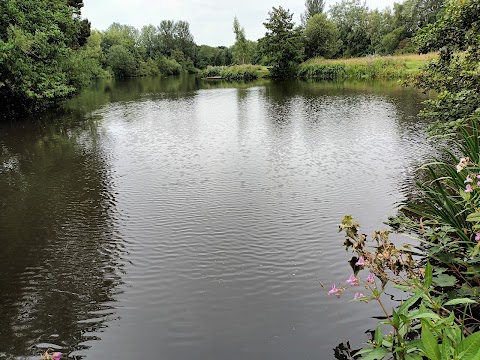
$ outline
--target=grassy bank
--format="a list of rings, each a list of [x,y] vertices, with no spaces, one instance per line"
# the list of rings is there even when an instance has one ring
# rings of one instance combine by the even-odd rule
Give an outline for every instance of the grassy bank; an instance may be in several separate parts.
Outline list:
[[[435,53],[419,55],[414,54],[393,56],[374,56],[358,58],[328,60],[315,58],[307,61],[300,65],[298,76],[302,78],[322,80],[364,79],[370,80],[377,79],[402,79],[413,73],[420,71],[429,61],[437,57]]]
[[[204,78],[208,78],[215,77],[221,78],[225,80],[236,81],[241,81],[252,80],[269,77],[269,72],[267,67],[258,65],[253,65],[248,64],[248,65],[219,66],[217,67],[209,67],[206,69],[201,71],[200,75]]]

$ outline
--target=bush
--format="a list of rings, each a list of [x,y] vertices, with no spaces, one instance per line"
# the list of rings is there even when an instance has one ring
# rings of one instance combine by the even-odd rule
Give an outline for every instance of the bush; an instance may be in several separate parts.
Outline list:
[[[173,59],[169,59],[163,56],[159,56],[156,60],[157,65],[159,70],[162,75],[177,75],[181,74],[182,70],[182,66],[175,60]]]
[[[268,71],[266,67],[257,65],[235,65],[232,66],[209,67],[201,72],[201,77],[221,77],[226,80],[231,81],[245,81],[254,80],[259,78],[263,78],[268,76]]]

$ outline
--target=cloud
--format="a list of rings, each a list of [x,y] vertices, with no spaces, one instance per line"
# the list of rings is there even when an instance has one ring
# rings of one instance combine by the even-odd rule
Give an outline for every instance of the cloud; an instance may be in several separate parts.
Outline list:
[[[300,14],[305,8],[302,0],[277,0],[272,3],[262,0],[245,0],[241,1],[225,0],[221,1],[205,0],[176,0],[172,1],[132,0],[84,0],[83,16],[89,19],[92,23],[93,28],[104,30],[113,22],[132,25],[139,29],[143,26],[149,24],[158,25],[161,20],[169,19],[178,20],[185,20],[189,22],[191,31],[197,44],[206,44],[214,46],[224,45],[229,47],[234,41],[232,26],[235,14],[239,19],[240,23],[245,29],[247,38],[256,40],[264,35],[265,31],[263,24],[272,6],[281,6],[288,9],[295,14],[293,19],[298,23]],[[383,8],[393,4],[393,0],[368,0],[367,5],[372,8]],[[327,0],[328,5],[336,2],[332,0]]]

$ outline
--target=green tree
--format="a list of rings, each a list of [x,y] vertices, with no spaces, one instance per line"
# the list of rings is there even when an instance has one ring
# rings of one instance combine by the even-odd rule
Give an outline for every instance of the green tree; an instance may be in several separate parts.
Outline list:
[[[3,0],[0,4],[0,101],[2,105],[2,110],[26,109],[31,111],[51,104],[58,100],[72,95],[79,89],[75,86],[80,82],[75,79],[70,71],[74,58],[75,51],[84,44],[89,32],[89,22],[80,19],[80,10],[83,5],[82,1],[68,2],[61,0],[44,1],[40,0]]]
[[[136,75],[137,67],[137,62],[132,54],[125,46],[121,45],[114,45],[109,49],[106,62],[107,66],[111,68],[116,77],[130,77]]]
[[[317,14],[322,14],[324,11],[325,4],[325,0],[306,0],[305,3],[305,8],[306,8],[303,14],[301,14],[301,23],[303,27],[306,27],[308,20]]]
[[[301,33],[299,29],[295,29],[292,19],[293,15],[289,10],[283,9],[281,6],[277,8],[273,7],[269,13],[269,17],[264,24],[267,30],[265,36],[262,40],[260,45],[264,52],[267,59],[267,64],[270,65],[269,71],[273,77],[279,77],[283,78],[295,75],[299,64],[303,59],[303,47]]]
[[[142,49],[142,51],[145,55],[145,58],[154,58],[156,54],[160,53],[160,43],[158,34],[158,30],[155,26],[151,25],[147,25],[142,28],[139,37],[139,44]]]
[[[342,41],[341,53],[345,57],[352,57],[364,56],[373,53],[369,31],[369,10],[365,3],[360,0],[343,0],[332,6],[330,10],[331,19],[335,22],[340,32],[340,37]]]
[[[427,52],[441,48],[439,60],[430,64],[426,71],[414,78],[414,84],[426,91],[432,90],[439,94],[436,98],[428,101],[423,115],[441,123],[450,122],[453,127],[465,122],[480,121],[480,69],[478,65],[480,61],[480,5],[478,0],[465,0],[461,1],[451,0],[446,5],[445,14],[440,20],[420,30],[415,39],[421,52]],[[464,53],[455,53],[462,50]]]
[[[162,55],[170,58],[174,52],[178,53],[178,51],[182,52],[185,57],[193,60],[195,56],[196,44],[195,46],[193,35],[191,34],[188,22],[184,21],[162,20],[158,29],[158,33],[159,49]]]
[[[233,24],[233,28],[235,36],[235,43],[232,49],[234,62],[238,64],[250,63],[249,45],[245,35],[245,30],[240,24],[237,17],[235,15]]]
[[[130,53],[135,54],[137,53],[137,47],[140,35],[139,31],[134,27],[129,25],[125,25],[117,23],[112,23],[108,28],[103,34],[102,39],[102,49],[106,54],[112,46],[116,45],[120,45],[127,49]]]
[[[197,50],[195,66],[200,69],[204,69],[208,66],[222,66],[231,65],[232,59],[231,50],[225,47],[213,47],[206,45],[202,45],[197,48]]]
[[[333,21],[329,20],[325,14],[316,14],[308,20],[304,31],[305,41],[305,52],[308,57],[318,57],[331,58],[340,50],[341,42],[338,28]]]
[[[188,58],[193,61],[195,57],[195,53],[196,47],[193,36],[190,30],[189,23],[186,21],[177,21],[175,24],[175,31],[174,35],[175,43],[175,49],[180,51]]]

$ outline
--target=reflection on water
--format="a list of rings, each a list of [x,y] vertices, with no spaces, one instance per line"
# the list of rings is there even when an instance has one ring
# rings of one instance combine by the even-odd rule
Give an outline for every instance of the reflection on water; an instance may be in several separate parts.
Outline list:
[[[76,126],[65,127],[60,117],[59,123],[41,122],[34,124],[20,122],[10,126],[2,126],[0,138],[0,207],[0,231],[1,237],[0,274],[0,353],[17,355],[33,354],[37,352],[37,346],[44,347],[76,349],[92,329],[99,333],[106,322],[115,318],[114,294],[120,282],[120,261],[123,245],[113,226],[115,219],[115,196],[110,186],[108,161],[98,143],[101,138],[94,123],[79,121]]]
[[[376,310],[367,305],[329,298],[318,288],[317,277],[323,282],[344,281],[348,267],[336,228],[344,213],[353,213],[369,233],[395,212],[395,204],[404,199],[416,166],[432,151],[424,136],[425,123],[416,118],[420,100],[418,93],[393,86],[381,85],[259,81],[248,84],[211,83],[190,77],[170,79],[143,79],[99,82],[91,90],[66,103],[67,111],[40,119],[0,125],[0,324],[0,356],[31,356],[44,347],[60,348],[72,357],[130,359],[134,357],[178,359],[224,359],[332,358],[335,345],[353,338],[355,349],[362,340]]]

